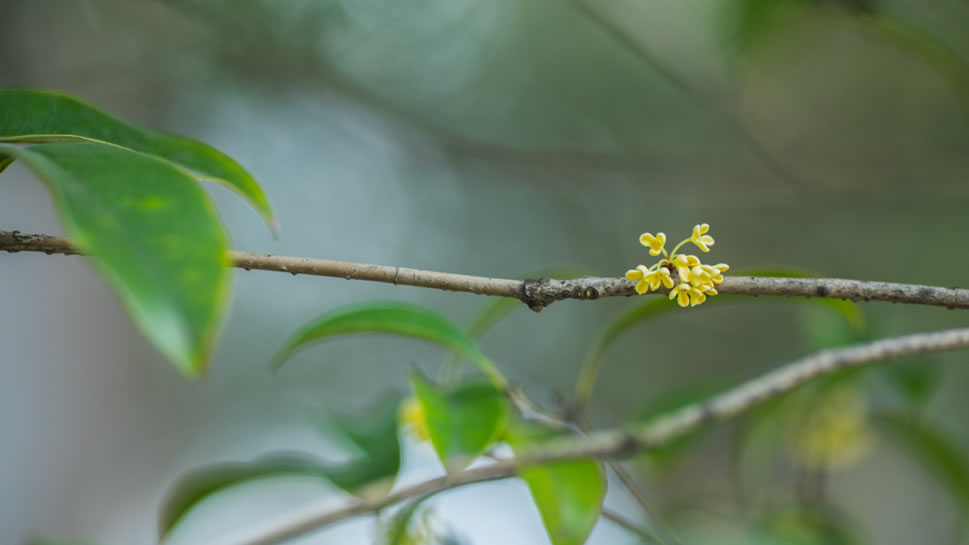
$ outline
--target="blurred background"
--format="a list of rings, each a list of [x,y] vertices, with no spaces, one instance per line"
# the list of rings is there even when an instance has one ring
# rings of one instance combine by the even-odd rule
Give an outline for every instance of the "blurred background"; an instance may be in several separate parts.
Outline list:
[[[664,231],[676,242],[696,223],[709,222],[717,242],[710,259],[742,269],[782,265],[839,277],[969,287],[969,183],[969,3],[948,0],[81,0],[5,0],[0,25],[0,85],[61,89],[141,124],[200,138],[239,160],[264,185],[282,226],[276,241],[244,202],[220,188],[209,186],[236,249],[506,277],[563,266],[616,277],[638,263],[653,263],[636,239],[643,231]],[[168,488],[186,469],[283,450],[302,450],[330,458],[347,455],[318,428],[324,410],[359,408],[388,389],[405,390],[412,365],[434,373],[444,359],[440,349],[399,338],[342,339],[303,352],[274,377],[267,363],[290,333],[306,321],[341,304],[377,299],[416,301],[467,325],[486,302],[479,296],[275,273],[235,271],[233,304],[205,381],[185,381],[136,331],[104,282],[78,257],[0,254],[4,284],[0,328],[4,377],[0,385],[0,542],[14,544],[36,535],[111,545],[155,543],[157,509]],[[958,502],[959,461],[939,464],[939,451],[902,445],[861,424],[845,440],[839,460],[816,472],[798,441],[721,426],[664,460],[640,457],[630,462],[658,511],[682,535],[721,544],[754,521],[804,537],[837,519],[863,544],[966,543],[966,506]],[[791,300],[759,300],[754,304],[730,304],[670,313],[622,337],[609,351],[587,415],[592,428],[613,427],[639,417],[669,394],[703,383],[734,384],[818,348],[870,337],[966,325],[965,312],[874,303],[862,305],[866,329],[850,329],[838,316]],[[571,394],[584,354],[610,321],[640,300],[557,303],[539,314],[521,308],[481,340],[486,353],[535,400],[551,408]],[[958,352],[912,363],[905,387],[887,392],[878,380],[851,381],[834,414],[894,409],[917,412],[960,455],[969,449],[967,354]],[[429,502],[435,527],[459,543],[545,543],[547,538],[524,485],[509,480],[448,492]],[[283,478],[237,487],[202,504],[168,540],[171,545],[197,543],[327,494],[344,501],[332,487],[313,479]],[[0,229],[60,234],[45,188],[16,163],[1,178]],[[365,542],[375,537],[373,521],[358,518],[293,543]],[[428,446],[408,442],[401,482],[415,482],[440,472]],[[652,523],[618,487],[612,486],[606,505],[645,525]],[[589,543],[637,543],[636,537],[602,520]],[[804,475],[824,478],[806,493]],[[827,523],[810,522],[821,503]]]

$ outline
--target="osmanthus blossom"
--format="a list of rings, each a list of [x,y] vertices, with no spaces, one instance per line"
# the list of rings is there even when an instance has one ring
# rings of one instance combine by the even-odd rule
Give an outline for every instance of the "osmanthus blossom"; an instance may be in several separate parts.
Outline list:
[[[659,290],[661,286],[669,289],[669,298],[676,301],[682,307],[699,305],[709,297],[717,294],[716,286],[723,282],[723,273],[729,269],[728,265],[723,263],[712,265],[703,264],[697,256],[677,252],[684,244],[691,243],[706,253],[715,242],[712,236],[707,234],[711,227],[706,223],[694,225],[691,236],[678,243],[670,253],[665,249],[666,235],[661,232],[654,235],[650,233],[643,233],[639,240],[642,245],[649,248],[650,255],[657,256],[662,254],[663,258],[649,268],[642,264],[626,272],[626,278],[635,282],[635,291],[640,294]]]

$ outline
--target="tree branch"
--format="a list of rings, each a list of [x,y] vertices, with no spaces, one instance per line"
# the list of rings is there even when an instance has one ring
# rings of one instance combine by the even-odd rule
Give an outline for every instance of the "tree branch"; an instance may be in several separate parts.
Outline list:
[[[390,266],[232,251],[233,266],[247,270],[264,270],[388,283],[519,299],[536,312],[557,301],[568,299],[593,300],[605,297],[635,295],[634,283],[624,278],[587,277],[571,280],[559,280],[548,278],[519,280],[494,278]],[[835,298],[856,301],[885,301],[895,303],[940,306],[952,309],[969,309],[969,289],[949,288],[921,285],[824,278],[726,276],[717,288],[720,293],[751,296],[790,296]],[[64,238],[37,234],[24,234],[17,231],[0,231],[0,251],[15,252],[28,251],[70,255],[83,254]],[[650,294],[667,294],[666,289]]]
[[[288,513],[261,526],[245,530],[236,535],[217,541],[217,545],[270,545],[358,515],[368,514],[393,504],[469,484],[512,477],[524,466],[581,458],[604,459],[626,457],[660,446],[702,425],[731,418],[742,412],[792,391],[811,380],[845,369],[862,366],[867,363],[928,352],[937,352],[969,347],[969,327],[901,336],[837,349],[821,351],[802,358],[740,385],[703,403],[691,405],[641,426],[620,430],[599,431],[582,436],[572,435],[550,441],[520,457],[502,460],[490,465],[458,472],[395,491],[383,497],[366,499],[339,509],[331,509],[329,500]]]

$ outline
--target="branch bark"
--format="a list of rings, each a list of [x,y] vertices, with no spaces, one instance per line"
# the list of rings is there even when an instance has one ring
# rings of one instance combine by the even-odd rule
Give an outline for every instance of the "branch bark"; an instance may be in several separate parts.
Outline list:
[[[232,251],[231,256],[234,266],[246,270],[262,270],[370,281],[520,299],[533,310],[539,311],[558,300],[593,300],[606,297],[635,295],[634,283],[624,278],[587,277],[571,280],[559,280],[548,278],[519,280],[494,278],[390,266]],[[727,276],[717,288],[720,293],[751,296],[791,296],[836,298],[855,301],[877,301],[945,307],[951,309],[969,309],[969,289],[949,288],[921,285],[825,278],[804,278]],[[0,251],[15,252],[43,252],[49,254],[83,254],[66,239],[47,235],[25,234],[15,231],[0,231]],[[651,294],[666,294],[665,289]]]
[[[311,505],[217,542],[217,545],[269,545],[313,531],[327,525],[353,517],[374,512],[390,505],[465,485],[515,476],[521,467],[579,458],[609,459],[627,457],[664,444],[702,425],[731,418],[742,412],[794,390],[811,380],[845,369],[861,366],[868,363],[921,353],[945,351],[969,347],[969,327],[935,332],[906,335],[848,347],[814,353],[740,385],[707,401],[680,409],[640,427],[595,432],[582,436],[572,435],[551,441],[525,455],[512,459],[504,459],[490,465],[451,474],[398,490],[380,498],[365,499],[345,507],[333,510],[329,502]]]

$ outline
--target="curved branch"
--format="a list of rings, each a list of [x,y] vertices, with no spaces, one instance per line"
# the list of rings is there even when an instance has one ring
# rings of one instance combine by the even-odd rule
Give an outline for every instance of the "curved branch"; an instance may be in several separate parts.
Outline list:
[[[559,280],[548,278],[519,280],[494,278],[390,266],[232,251],[231,256],[235,267],[247,270],[262,270],[380,282],[519,299],[536,312],[557,301],[568,299],[593,300],[605,297],[635,295],[634,283],[624,278],[587,277],[571,280]],[[945,307],[951,309],[969,309],[969,289],[949,288],[921,285],[825,278],[806,278],[727,276],[717,288],[720,293],[751,296],[790,296],[835,298],[856,301],[877,301]],[[0,231],[0,251],[14,252],[29,251],[51,254],[82,254],[67,239],[48,235],[24,234],[17,231]],[[667,294],[662,290],[651,294]]]
[[[913,334],[814,353],[740,385],[705,402],[688,406],[639,427],[596,432],[581,436],[573,435],[551,441],[523,456],[502,460],[490,465],[454,473],[395,491],[383,497],[366,499],[338,509],[332,509],[332,498],[285,514],[258,527],[245,529],[236,535],[217,541],[215,545],[271,545],[346,519],[375,512],[390,505],[470,484],[513,477],[524,466],[581,458],[609,459],[627,457],[664,444],[704,424],[725,420],[765,402],[790,392],[812,380],[841,370],[860,366],[872,362],[928,352],[937,352],[969,347],[969,327],[935,332]]]

